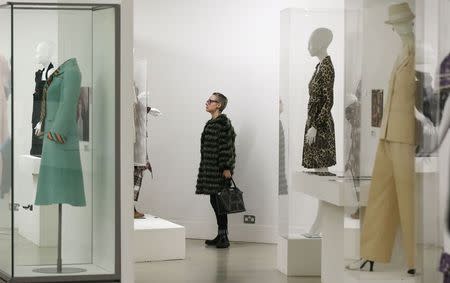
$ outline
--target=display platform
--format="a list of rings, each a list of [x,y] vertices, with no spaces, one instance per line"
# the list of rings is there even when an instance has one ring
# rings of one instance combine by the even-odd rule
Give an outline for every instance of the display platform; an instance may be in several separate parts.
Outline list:
[[[63,273],[62,275],[68,276],[81,275],[79,274],[88,275],[106,275],[110,273],[110,272],[104,269],[97,265],[91,264],[74,264],[72,265],[64,265],[63,268],[79,268],[87,271],[78,273],[69,274],[71,273]],[[30,265],[28,266],[18,266],[16,270],[18,272],[24,276],[29,277],[35,276],[44,277],[50,277],[56,274],[37,273],[35,270],[39,268],[49,268],[57,266],[55,265],[42,265],[36,266]]]
[[[368,194],[370,186],[370,180],[361,180],[359,189],[354,188],[353,180],[349,178],[342,178],[334,176],[320,176],[303,172],[293,172],[293,182],[297,191],[314,197],[337,206],[348,207],[353,207],[364,206],[367,204]],[[358,201],[356,192],[358,191],[360,196]]]
[[[277,269],[284,274],[288,276],[320,276],[321,272],[321,238],[306,238],[303,236],[300,235],[296,236],[292,236],[286,237],[278,236]]]
[[[34,156],[30,155],[21,155],[20,158],[21,165],[26,166],[26,167],[32,175],[38,175],[39,173],[41,158],[39,157]]]
[[[322,260],[321,275],[323,283],[342,282],[352,282],[344,280],[349,276],[342,268],[346,259],[353,258],[359,254],[359,243],[358,239],[359,231],[359,227],[355,224],[353,228],[348,229],[351,223],[350,219],[346,219],[345,207],[363,207],[367,206],[368,195],[370,187],[370,180],[360,180],[360,187],[355,187],[352,179],[333,176],[320,176],[303,172],[294,172],[292,177],[297,191],[306,194],[324,202],[324,207],[322,249]],[[436,172],[438,161],[437,157],[428,157],[424,158],[416,158],[416,180],[418,184],[425,182],[426,183],[430,176]],[[393,278],[393,283],[397,279],[402,282],[417,282],[404,280],[417,280],[417,278],[411,278],[399,271],[390,272],[378,273]],[[353,280],[364,280],[355,282],[369,282],[373,283],[386,282],[387,278],[381,279],[373,273],[366,277],[365,273],[361,276],[353,276]],[[424,223],[422,218],[418,217],[418,225],[421,227]],[[355,240],[353,245],[348,245],[349,239]],[[415,192],[419,193],[420,189]]]
[[[185,227],[157,217],[146,214],[144,219],[134,219],[134,244],[135,262],[161,261],[170,260],[185,259]]]

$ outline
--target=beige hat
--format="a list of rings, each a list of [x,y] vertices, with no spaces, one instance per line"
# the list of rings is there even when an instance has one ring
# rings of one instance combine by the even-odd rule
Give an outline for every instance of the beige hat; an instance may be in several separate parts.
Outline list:
[[[384,22],[391,25],[405,22],[412,21],[415,17],[415,16],[412,12],[407,2],[404,3],[391,5],[389,8],[389,20]]]

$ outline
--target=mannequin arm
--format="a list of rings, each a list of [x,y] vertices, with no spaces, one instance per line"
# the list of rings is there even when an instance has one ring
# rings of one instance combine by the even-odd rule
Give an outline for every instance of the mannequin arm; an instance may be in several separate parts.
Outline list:
[[[310,145],[314,143],[316,138],[317,133],[317,129],[313,127],[309,128],[306,134],[306,142]]]

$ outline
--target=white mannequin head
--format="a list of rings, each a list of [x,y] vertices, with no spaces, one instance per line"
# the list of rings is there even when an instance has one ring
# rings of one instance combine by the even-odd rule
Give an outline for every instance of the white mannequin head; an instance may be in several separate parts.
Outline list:
[[[328,54],[327,50],[332,41],[333,37],[333,35],[332,31],[326,28],[319,28],[315,30],[314,30],[310,37],[309,41],[308,48],[310,55],[314,57],[319,57],[317,58],[322,59],[328,55]]]
[[[48,42],[42,42],[38,44],[36,48],[36,57],[37,63],[42,65],[42,66],[46,67],[50,64],[53,53],[53,51],[52,44]]]

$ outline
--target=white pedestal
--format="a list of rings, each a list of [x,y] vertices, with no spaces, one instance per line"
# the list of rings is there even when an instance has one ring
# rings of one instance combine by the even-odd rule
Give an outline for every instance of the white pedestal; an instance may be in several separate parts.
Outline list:
[[[145,215],[145,219],[135,219],[134,224],[134,253],[136,262],[159,261],[181,259],[185,259],[185,229],[184,227],[166,220],[149,215]]]
[[[311,239],[301,236],[288,238],[279,236],[278,240],[277,265],[277,269],[284,274],[288,276],[321,276],[321,239]]]
[[[338,282],[353,283],[379,283],[383,282],[396,283],[405,283],[420,282],[420,276],[410,277],[406,274],[406,269],[393,267],[392,270],[384,270],[377,265],[377,272],[357,272],[345,270],[345,259],[353,258],[359,253],[358,248],[349,242],[346,236],[350,236],[356,241],[359,228],[355,227],[349,229],[345,223],[344,207],[362,207],[367,206],[368,195],[370,187],[370,181],[360,181],[359,198],[358,200],[352,180],[347,180],[343,178],[319,176],[302,172],[294,172],[293,179],[295,184],[303,184],[297,190],[324,202],[322,230],[323,237],[322,242],[322,266],[321,273],[322,283],[334,283]],[[419,189],[424,188],[424,185],[429,184],[431,180],[436,179],[431,175],[438,171],[437,165],[438,163],[438,158],[416,158],[415,162],[417,183]],[[422,227],[429,220],[426,214],[418,211],[418,217],[417,226]],[[423,201],[423,196],[419,196],[419,203],[422,203],[420,210],[424,208]],[[422,213],[427,219],[423,219]]]

